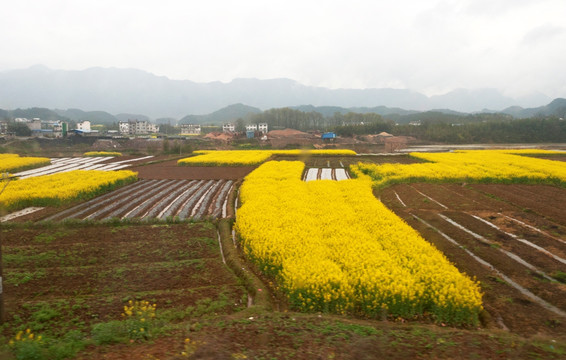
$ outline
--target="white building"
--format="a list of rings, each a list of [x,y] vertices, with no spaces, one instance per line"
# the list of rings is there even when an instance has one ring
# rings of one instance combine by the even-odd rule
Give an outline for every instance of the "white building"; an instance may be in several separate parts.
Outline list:
[[[51,126],[53,130],[53,135],[56,137],[62,137],[63,135],[63,123],[60,121],[55,121],[57,122],[52,122],[52,124]]]
[[[246,131],[256,131],[258,130],[258,126],[255,124],[248,124],[250,125],[246,125]]]
[[[201,125],[199,124],[181,124],[181,135],[197,135],[201,134]]]
[[[121,134],[130,134],[130,123],[128,122],[120,121],[119,124],[119,130]]]
[[[26,122],[26,125],[33,131],[41,131],[42,125],[41,127],[41,122],[40,118],[33,118],[33,120]]]
[[[78,123],[77,124],[77,130],[80,130],[84,132],[91,132],[91,125],[90,121],[86,120],[85,121]]]
[[[120,133],[126,135],[147,135],[147,134],[159,132],[159,126],[151,123],[152,122],[147,121],[131,120],[126,121],[120,121],[119,124]]]
[[[266,123],[259,123],[258,125],[258,129],[261,133],[266,134],[268,131],[268,124]]]
[[[234,132],[235,130],[235,124],[233,123],[225,123],[227,124],[223,124],[222,129],[223,127],[223,132]]]
[[[158,133],[160,129],[159,125],[151,123],[150,124],[149,129],[151,133]]]

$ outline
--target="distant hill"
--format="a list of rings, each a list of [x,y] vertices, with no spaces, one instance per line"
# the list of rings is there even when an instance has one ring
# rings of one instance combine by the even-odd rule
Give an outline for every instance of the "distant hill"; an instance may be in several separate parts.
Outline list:
[[[140,114],[133,114],[121,113],[116,115],[115,116],[118,121],[138,120],[143,121],[150,121],[150,119],[148,116]]]
[[[566,118],[566,99],[562,98],[558,98],[547,104],[548,105],[532,108],[523,109],[522,107],[516,106],[509,107],[500,112],[513,116],[516,118],[526,118],[538,116],[555,116],[561,118]]]
[[[332,107],[371,109],[378,107],[402,109],[417,111],[426,111],[440,108],[463,112],[471,112],[489,108],[497,111],[512,106],[532,106],[535,100],[540,104],[552,100],[539,93],[523,97],[519,100],[508,97],[493,89],[481,89],[473,90],[459,89],[446,94],[429,97],[418,92],[406,89],[332,89],[304,85],[289,79],[235,79],[228,83],[215,82],[198,83],[187,80],[175,80],[134,69],[94,68],[78,71],[52,70],[43,66],[34,66],[30,68],[0,72],[0,108],[8,109],[32,107],[67,109],[102,110],[114,114],[144,114],[152,118],[166,117],[179,118],[188,114],[202,115],[238,103],[265,110],[272,108],[290,107],[308,104],[318,107],[330,106],[327,110],[332,112]]]
[[[174,126],[177,125],[178,121],[177,119],[169,117],[165,117],[167,118],[161,118],[155,119],[155,124],[166,124]]]
[[[393,114],[406,115],[419,112],[415,111],[398,108],[390,108],[385,106],[369,107],[353,107],[347,108],[335,106],[323,106],[303,105],[291,107],[293,109],[305,112],[317,112],[321,114],[326,117],[332,116],[336,113],[346,114],[350,112],[361,113],[363,114],[368,113],[376,113],[380,115],[386,115]]]
[[[231,122],[241,118],[245,119],[252,114],[261,113],[260,109],[242,104],[235,104],[228,106],[207,115],[188,115],[179,120],[179,124],[214,124],[219,125],[226,122]]]
[[[79,122],[87,120],[93,123],[100,124],[110,124],[118,122],[117,118],[111,114],[104,111],[85,111],[78,109],[68,109],[66,110],[56,109],[54,110],[58,115],[66,117],[74,121]]]
[[[62,116],[56,112],[52,110],[46,108],[32,107],[33,108],[21,109],[20,108],[11,111],[7,111],[9,117],[14,118],[29,118],[27,119],[39,118],[43,120],[60,120],[67,121],[71,120],[66,116]]]
[[[364,114],[369,113],[376,113],[387,119],[403,125],[412,121],[441,121],[445,122],[478,121],[489,119],[502,119],[508,116],[515,118],[544,117],[553,116],[566,119],[566,98],[557,98],[546,105],[534,108],[524,108],[517,106],[508,107],[502,111],[485,110],[481,112],[470,113],[460,112],[448,109],[438,109],[422,112],[400,108],[380,106],[376,107],[350,107],[302,105],[289,108],[306,113],[315,111],[325,117],[331,117],[336,113],[346,114],[351,112]],[[7,119],[19,117],[32,118],[40,118],[44,120],[82,121],[88,120],[95,124],[112,124],[121,120],[125,121],[129,119],[150,120],[148,116],[141,114],[130,114],[124,113],[113,115],[104,111],[84,111],[80,109],[52,110],[45,108],[33,107],[26,109],[4,110],[0,108],[0,119]],[[224,107],[209,114],[201,115],[187,115],[180,120],[170,117],[159,118],[153,121],[157,124],[163,124],[174,125],[186,123],[219,125],[223,123],[235,121],[240,118],[247,120],[251,118],[253,114],[257,114],[263,112],[258,108],[239,103]]]
[[[449,109],[461,112],[473,112],[487,108],[499,110],[518,104],[517,100],[502,95],[498,90],[486,88],[473,90],[463,89],[457,89],[442,95],[431,96],[430,99],[431,109]],[[545,100],[550,102],[550,97]]]

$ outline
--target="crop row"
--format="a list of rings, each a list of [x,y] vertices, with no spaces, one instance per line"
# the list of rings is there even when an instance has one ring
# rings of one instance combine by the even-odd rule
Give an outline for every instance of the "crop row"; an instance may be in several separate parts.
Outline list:
[[[551,234],[516,218],[525,214],[512,211],[521,205],[508,197],[498,200],[494,200],[488,186],[481,185],[483,195],[478,196],[477,185],[463,189],[458,189],[461,195],[473,200],[463,204],[458,193],[445,193],[452,192],[451,188],[437,185],[420,184],[398,186],[388,196],[388,201],[401,215],[418,220],[417,226],[423,226],[439,234],[430,238],[437,242],[447,242],[453,245],[451,252],[459,252],[463,258],[456,256],[457,262],[471,262],[485,269],[471,268],[479,276],[487,269],[489,277],[503,279],[505,285],[520,293],[516,295],[527,298],[529,303],[535,303],[558,316],[566,317],[566,292],[563,275],[566,271],[566,241],[560,238],[560,234]],[[521,199],[526,198],[535,199],[543,201],[549,190],[536,187],[527,187],[531,192],[512,184],[508,191],[514,194],[520,193]],[[540,206],[541,214],[530,213],[525,221],[541,222],[541,216],[545,217],[550,213]],[[559,209],[563,213],[565,208],[563,204],[565,191],[554,191]],[[546,219],[543,224],[559,231],[561,226]],[[489,282],[489,278],[483,277],[482,282]],[[432,202],[438,210],[431,210]],[[482,201],[481,196],[485,196],[486,201]]]
[[[129,163],[153,157],[154,156],[145,156],[147,157],[110,162],[108,161],[114,157],[87,157],[65,158],[55,158],[51,159],[51,165],[50,165],[35,169],[20,172],[13,174],[21,179],[38,176],[48,175],[76,170],[92,170],[109,171],[122,169],[131,165]]]
[[[337,180],[337,181],[349,179],[349,176],[344,168],[309,168],[305,173],[304,177],[304,181],[323,180]]]
[[[180,165],[205,166],[250,166],[259,164],[264,162],[275,155],[295,156],[300,157],[324,155],[325,156],[335,156],[356,155],[355,151],[343,149],[332,149],[330,150],[248,150],[226,151],[215,151],[203,150],[194,152],[197,156],[181,159],[177,162]]]
[[[189,218],[197,219],[206,218],[218,218],[225,215],[225,210],[228,194],[234,182],[229,180],[142,180],[135,183],[50,216],[46,220],[80,219],[85,220],[105,220],[113,218],[127,219],[131,218],[152,219],[178,218],[182,220]]]
[[[0,154],[0,173],[22,171],[26,169],[35,168],[46,165],[50,164],[50,159],[41,157],[21,157],[16,154]]]
[[[474,151],[459,151],[448,153],[413,153],[409,155],[428,162],[424,163],[406,165],[402,164],[367,164],[361,163],[351,166],[352,174],[368,174],[373,180],[375,187],[381,187],[396,183],[417,182],[469,182],[500,183],[518,183],[566,185],[566,168],[563,162],[529,157],[523,155],[564,154],[564,152],[557,152],[538,150],[519,151],[507,150],[476,150]]]
[[[123,155],[119,152],[115,152],[99,151],[92,151],[90,152],[86,152],[82,155],[85,156],[90,157],[107,156],[112,157],[117,156],[121,156]]]
[[[76,200],[85,200],[137,180],[137,173],[126,170],[116,171],[76,170],[67,172],[15,180],[9,182],[0,195],[0,207],[9,211],[13,211],[32,206],[56,206]]]
[[[385,314],[407,317],[432,315],[437,321],[457,323],[476,323],[482,307],[481,294],[477,283],[461,273],[435,248],[373,196],[370,180],[366,178],[346,181],[301,181],[303,162],[267,162],[246,177],[240,192],[242,206],[238,211],[236,228],[241,236],[244,253],[259,267],[263,273],[276,279],[280,288],[285,292],[292,307],[299,310],[362,314],[379,317]]]

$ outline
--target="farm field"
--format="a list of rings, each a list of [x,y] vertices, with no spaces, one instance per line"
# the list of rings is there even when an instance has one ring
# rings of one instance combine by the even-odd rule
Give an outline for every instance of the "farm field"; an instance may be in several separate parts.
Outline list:
[[[144,157],[132,157],[128,158],[116,157],[85,157],[63,158],[51,158],[51,165],[49,165],[30,170],[18,172],[13,175],[21,179],[43,175],[47,175],[76,170],[95,170],[108,171],[124,169],[129,167],[134,164],[151,160],[154,156],[146,156]]]
[[[2,328],[2,335],[9,339],[18,330],[30,329],[48,339],[62,339],[65,346],[79,346],[75,358],[84,360],[107,359],[186,359],[182,352],[193,354],[194,358],[259,359],[263,358],[296,359],[330,358],[339,359],[360,359],[377,354],[392,359],[421,358],[439,359],[468,358],[532,358],[559,359],[565,347],[551,338],[540,336],[530,341],[512,334],[450,328],[414,323],[358,319],[340,316],[274,311],[265,303],[246,308],[246,292],[236,277],[224,265],[212,223],[201,222],[192,224],[159,225],[85,226],[3,226],[1,232],[4,243],[6,313],[8,323]],[[124,321],[122,314],[129,300],[143,299],[156,304],[155,322],[151,328],[154,333],[149,342],[139,339],[132,342],[82,345],[79,341],[96,336],[102,340],[107,339],[95,330]],[[0,358],[13,359],[9,354],[0,351]]]
[[[325,180],[346,180],[350,178],[348,174],[344,168],[309,168],[305,173],[303,177],[304,181]]]
[[[49,165],[51,159],[43,157],[21,157],[17,154],[0,154],[0,173],[12,173],[42,166]]]
[[[189,224],[133,225],[115,226],[45,226],[38,224],[32,226],[2,225],[5,308],[7,325],[2,330],[4,336],[13,337],[16,330],[29,328],[45,337],[62,338],[72,330],[89,337],[94,323],[120,320],[128,300],[146,300],[157,306],[157,318],[168,324],[182,321],[185,317],[200,316],[207,313],[226,314],[241,310],[247,304],[247,295],[234,274],[223,264],[215,226],[207,222]]]
[[[484,295],[484,307],[490,315],[489,321],[499,328],[526,335],[537,333],[565,334],[566,328],[566,189],[541,185],[433,184],[418,183],[391,186],[376,194],[385,204],[443,252],[459,269],[479,279]]]
[[[169,179],[208,180],[213,179],[216,180],[235,180],[244,178],[249,173],[255,169],[255,166],[222,167],[198,166],[177,166],[177,160],[171,160],[143,166],[134,166],[128,170],[137,171],[139,179]]]
[[[281,161],[292,161],[299,160],[305,163],[306,168],[321,168],[325,167],[332,168],[347,168],[351,165],[356,165],[358,162],[380,164],[386,163],[399,164],[410,164],[423,162],[421,160],[411,157],[407,154],[397,154],[393,155],[389,154],[384,154],[380,155],[366,155],[344,156],[333,156],[329,157],[319,156],[312,156],[302,157],[279,155],[274,155],[274,160]]]
[[[77,355],[76,359],[183,359],[187,358],[310,359],[316,358],[361,359],[378,354],[389,359],[424,358],[564,358],[566,349],[566,189],[542,185],[424,184],[396,185],[374,192],[375,196],[442,252],[459,270],[480,282],[485,311],[480,316],[480,323],[459,328],[433,324],[429,319],[368,318],[320,313],[306,314],[289,311],[285,302],[274,304],[278,286],[260,278],[255,290],[266,297],[263,302],[249,303],[249,291],[223,261],[228,245],[233,244],[231,251],[238,255],[237,240],[229,238],[221,252],[217,230],[218,219],[233,214],[227,197],[256,166],[220,167],[177,166],[176,159],[148,164],[150,157],[127,168],[138,173],[139,181],[93,199],[63,209],[47,208],[14,220],[34,223],[1,223],[0,232],[4,262],[4,288],[8,324],[0,329],[6,340],[16,331],[28,328],[52,338],[79,337],[92,339],[97,325],[119,321],[129,300],[147,300],[157,305],[158,313],[154,338],[106,345],[89,345]],[[348,175],[345,169],[359,162],[409,164],[422,162],[406,155],[385,156],[366,155],[362,156],[315,156],[302,159],[306,165],[302,180],[326,179],[339,180]],[[182,224],[128,221],[135,218],[169,220],[175,218],[195,220]],[[110,218],[126,220],[106,223],[63,222],[68,219],[105,220]],[[277,156],[277,160],[297,160],[296,156]],[[249,259],[240,258],[243,267],[250,267]]]
[[[181,159],[177,162],[181,166],[249,166],[258,165],[270,159],[274,156],[292,156],[296,158],[301,158],[313,156],[352,156],[357,154],[354,151],[345,149],[331,149],[325,150],[309,149],[279,150],[272,149],[268,150],[232,150],[228,151],[218,150],[209,150],[195,151],[191,157]]]
[[[190,218],[197,220],[203,218],[218,218],[226,216],[228,196],[234,184],[233,180],[164,180],[142,180],[100,196],[44,218],[48,221],[59,221],[69,219],[92,220],[108,220],[113,218],[126,219],[138,218],[143,219],[156,219],[165,220],[169,218],[176,218],[183,220]]]

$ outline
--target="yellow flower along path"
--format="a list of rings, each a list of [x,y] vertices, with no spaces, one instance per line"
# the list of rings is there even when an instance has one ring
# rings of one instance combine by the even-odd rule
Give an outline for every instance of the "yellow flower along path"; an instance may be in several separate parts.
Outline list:
[[[428,162],[406,165],[400,164],[368,164],[360,163],[352,165],[350,169],[354,176],[362,174],[370,175],[374,182],[374,187],[379,188],[396,183],[419,182],[464,182],[544,184],[566,186],[566,162],[529,157],[520,155],[537,155],[562,154],[566,156],[564,152],[541,150],[472,150],[470,151],[457,151],[449,153],[410,153],[411,156]]]
[[[355,151],[343,149],[329,150],[231,150],[223,151],[203,150],[194,152],[197,156],[182,159],[178,160],[178,165],[201,166],[249,166],[259,164],[267,160],[274,155],[305,156],[315,155],[333,156],[356,155]]]
[[[17,154],[0,154],[0,173],[4,173],[9,172],[14,173],[20,171],[26,170],[48,165],[51,163],[49,158],[39,157],[21,157]]]
[[[416,316],[432,316],[436,321],[458,324],[477,324],[482,305],[482,296],[478,283],[461,273],[435,248],[373,196],[370,179],[364,176],[359,179],[340,181],[322,181],[304,182],[300,180],[304,164],[298,161],[272,161],[264,164],[247,176],[241,188],[242,207],[238,211],[236,228],[241,236],[244,253],[266,274],[277,280],[280,289],[287,295],[290,305],[296,310],[355,314],[364,316],[379,317],[389,314],[408,318]]]
[[[31,206],[57,206],[71,201],[88,199],[137,180],[137,173],[128,170],[114,171],[80,170],[74,171],[66,172],[11,181],[0,195],[0,208],[10,211],[14,211]]]

